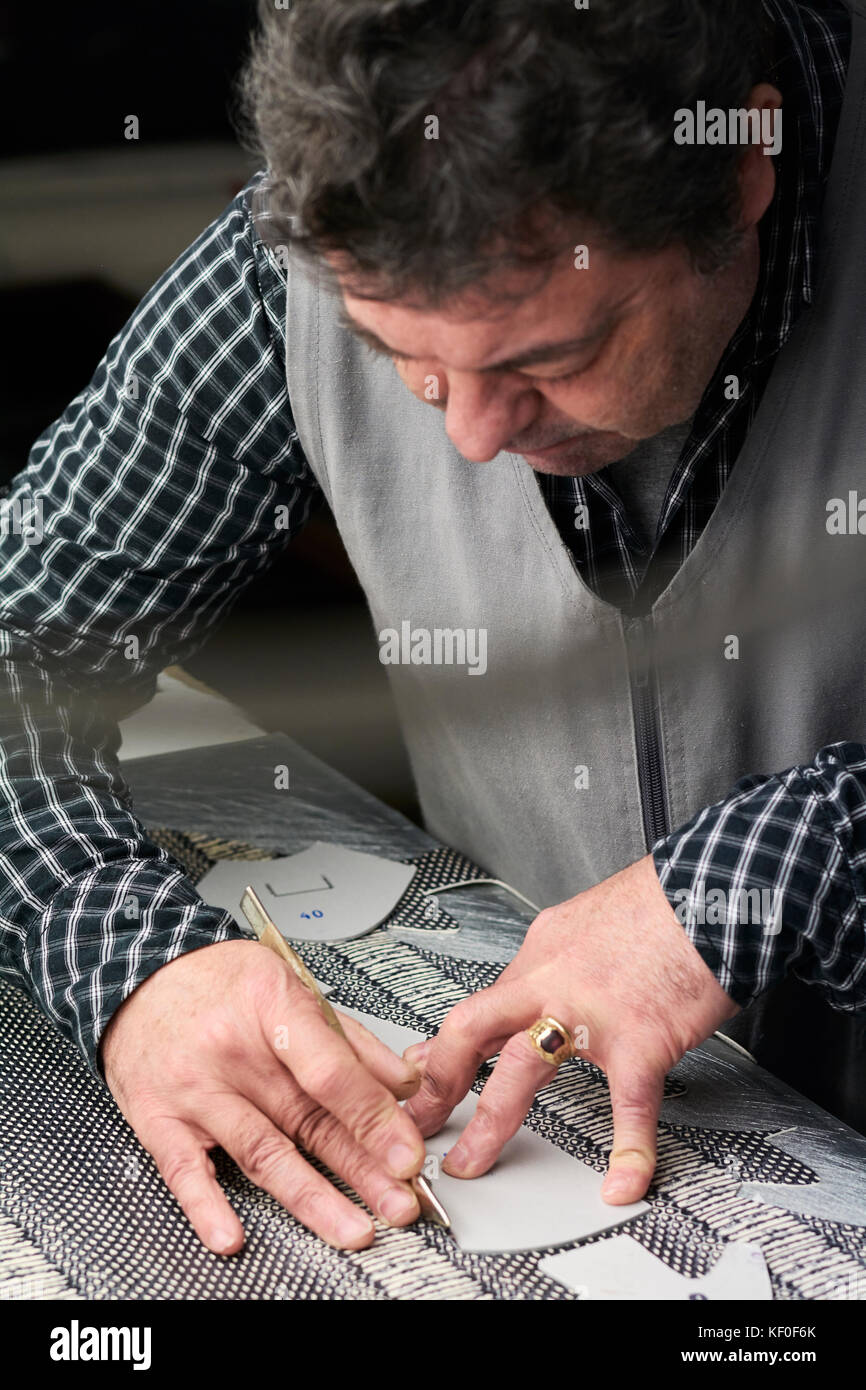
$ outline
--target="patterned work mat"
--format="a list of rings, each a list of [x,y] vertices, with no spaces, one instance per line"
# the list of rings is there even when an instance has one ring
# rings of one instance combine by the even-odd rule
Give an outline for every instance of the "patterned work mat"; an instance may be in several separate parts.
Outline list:
[[[0,1059],[5,1118],[0,1137],[0,1232],[11,1222],[36,1262],[57,1272],[60,1287],[92,1299],[577,1299],[576,1295],[538,1271],[539,1260],[551,1251],[494,1255],[463,1253],[446,1233],[424,1222],[407,1229],[380,1228],[372,1248],[356,1253],[335,1251],[303,1228],[275,1200],[252,1185],[225,1154],[215,1154],[217,1171],[248,1233],[245,1249],[229,1261],[210,1254],[200,1245],[104,1086],[91,1076],[74,1046],[62,1039],[22,992],[2,983],[0,990]],[[857,1298],[866,1290],[866,1228],[796,1214],[736,1194],[743,1180],[802,1185],[817,1181],[813,1170],[771,1144],[768,1130],[726,1131],[663,1123],[660,1128],[658,1172],[649,1196],[650,1209],[625,1227],[591,1238],[592,1242],[625,1232],[683,1276],[700,1277],[714,1265],[729,1240],[760,1245],[777,1298]],[[430,1033],[461,997],[494,981],[500,966],[454,959],[398,938],[385,926],[358,940],[332,945],[304,943],[301,950],[316,976],[334,986],[333,1001]],[[532,1129],[602,1173],[613,1136],[606,1079],[592,1064],[575,1058],[538,1097],[526,1121]],[[415,860],[422,873],[388,923],[433,928],[454,923],[429,912],[429,903],[418,891],[485,875],[453,851],[436,850]],[[196,882],[218,858],[268,858],[253,846],[161,829],[149,832]],[[667,1082],[667,1095],[684,1093],[675,1071]],[[52,1296],[18,1291],[12,1297]]]

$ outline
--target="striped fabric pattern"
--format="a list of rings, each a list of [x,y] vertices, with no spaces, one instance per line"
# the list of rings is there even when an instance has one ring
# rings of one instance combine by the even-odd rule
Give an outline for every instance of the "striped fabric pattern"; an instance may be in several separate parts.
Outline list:
[[[55,1296],[109,1299],[290,1299],[463,1301],[516,1300],[574,1300],[579,1296],[538,1269],[548,1250],[487,1254],[464,1252],[446,1232],[425,1222],[404,1229],[378,1227],[375,1245],[359,1252],[337,1252],[304,1228],[270,1196],[255,1187],[223,1153],[214,1152],[218,1175],[248,1234],[243,1253],[226,1261],[203,1248],[107,1093],[23,994],[0,982],[0,1071],[10,1079],[0,1131],[0,1246],[4,1218],[20,1231],[19,1263],[7,1286],[10,1299],[35,1296],[27,1278],[42,1280]],[[620,1229],[589,1237],[590,1243],[624,1232],[684,1278],[704,1276],[732,1240],[761,1246],[775,1298],[861,1299],[866,1285],[866,1255],[860,1227],[767,1204],[741,1190],[747,1182],[804,1192],[818,1183],[818,1173],[771,1142],[773,1129],[785,1126],[767,1102],[758,1129],[702,1128],[695,1104],[695,1124],[681,1121],[690,1093],[677,1074],[695,1064],[687,1060],[666,1079],[665,1096],[677,1102],[677,1119],[661,1117],[658,1165],[647,1211]],[[296,943],[317,978],[332,986],[331,1001],[430,1033],[461,998],[493,981],[501,966],[453,958],[394,937],[389,921],[366,937],[337,944]],[[599,1173],[605,1172],[613,1134],[607,1082],[598,1067],[574,1058],[536,1098],[526,1122],[535,1132]],[[197,882],[211,857],[259,858],[256,848],[155,828],[151,839],[169,846]],[[46,1261],[58,1272],[49,1286]]]

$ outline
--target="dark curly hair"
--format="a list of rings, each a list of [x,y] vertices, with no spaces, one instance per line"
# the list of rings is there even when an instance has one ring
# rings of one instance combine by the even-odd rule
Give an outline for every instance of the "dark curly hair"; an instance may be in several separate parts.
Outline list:
[[[772,55],[772,27],[759,0],[591,0],[586,11],[565,0],[295,0],[287,12],[260,0],[260,25],[240,81],[242,132],[268,165],[266,237],[320,260],[325,252],[340,252],[367,292],[383,299],[414,297],[436,306],[500,268],[548,267],[566,232],[580,243],[599,236],[614,251],[647,253],[681,243],[697,269],[707,273],[726,264],[739,241],[737,169],[742,150],[735,146],[687,146],[674,143],[674,112],[706,100],[708,107],[742,107],[751,88],[766,76]],[[433,115],[438,119],[438,139],[425,138]]]

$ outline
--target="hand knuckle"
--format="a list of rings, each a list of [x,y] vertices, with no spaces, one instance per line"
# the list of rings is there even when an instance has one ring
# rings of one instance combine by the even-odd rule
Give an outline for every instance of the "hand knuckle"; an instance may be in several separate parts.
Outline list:
[[[526,1071],[527,1065],[535,1066],[540,1060],[539,1056],[528,1033],[525,1029],[511,1036],[503,1047],[496,1070],[514,1073]]]
[[[287,1148],[291,1148],[291,1141],[276,1133],[253,1131],[245,1134],[240,1137],[237,1147],[242,1166],[249,1177],[257,1183],[266,1178],[281,1164],[285,1162]]]
[[[239,1050],[240,1041],[235,1021],[222,1011],[206,1015],[200,1022],[197,1029],[201,1053],[230,1058],[236,1055]]]
[[[476,1109],[473,1121],[473,1128],[479,1137],[491,1134],[496,1130],[499,1122],[497,1107],[493,1101],[485,1101],[483,1094]]]
[[[303,1079],[304,1089],[318,1099],[328,1097],[338,1101],[344,1092],[346,1081],[346,1067],[340,1060],[329,1057],[319,1057],[310,1062],[305,1070]]]
[[[645,1124],[655,1119],[653,1107],[645,1100],[637,1098],[620,1098],[613,1100],[613,1109],[616,1120],[620,1123],[630,1123]]]
[[[352,1130],[359,1143],[366,1148],[371,1148],[383,1139],[384,1131],[392,1117],[392,1106],[380,1104],[372,1100],[358,1108],[353,1119]]]
[[[301,1178],[293,1185],[288,1202],[288,1209],[306,1224],[312,1226],[321,1224],[331,1195],[319,1187],[312,1179],[312,1174],[309,1179]]]
[[[193,1154],[181,1152],[169,1154],[161,1160],[158,1166],[164,1180],[169,1189],[174,1192],[187,1186],[191,1180],[203,1174],[203,1166],[200,1160]]]
[[[300,1146],[311,1153],[331,1145],[340,1132],[342,1127],[337,1119],[322,1107],[311,1107],[294,1122],[293,1137]]]
[[[286,1000],[291,998],[293,983],[300,985],[295,976],[283,967],[277,957],[272,952],[262,952],[262,958],[257,960],[247,975],[245,982],[248,1002],[255,1013],[276,1008],[285,1004]]]
[[[435,1101],[446,1101],[448,1092],[448,1085],[445,1075],[434,1069],[427,1069],[424,1074],[422,1084],[426,1097]]]
[[[489,985],[482,990],[478,990],[455,1005],[442,1021],[442,1025],[438,1036],[457,1041],[466,1034],[496,991],[494,986]]]

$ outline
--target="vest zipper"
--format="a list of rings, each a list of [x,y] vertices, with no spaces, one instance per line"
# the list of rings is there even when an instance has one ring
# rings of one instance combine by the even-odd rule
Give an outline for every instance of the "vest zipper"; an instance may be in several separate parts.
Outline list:
[[[652,617],[627,619],[625,630],[627,644],[643,823],[647,851],[659,839],[669,833],[665,781],[662,760],[654,664],[648,638],[652,628]]]

